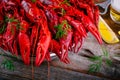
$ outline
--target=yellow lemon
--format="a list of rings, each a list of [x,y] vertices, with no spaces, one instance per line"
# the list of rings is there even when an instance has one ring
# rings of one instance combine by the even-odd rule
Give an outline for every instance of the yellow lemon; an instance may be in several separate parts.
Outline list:
[[[119,36],[120,35],[120,31],[118,31]]]
[[[98,29],[100,33],[103,40],[107,43],[115,43],[119,42],[119,40],[115,33],[113,31],[108,25],[107,23],[106,25],[106,23],[100,15],[100,17]]]

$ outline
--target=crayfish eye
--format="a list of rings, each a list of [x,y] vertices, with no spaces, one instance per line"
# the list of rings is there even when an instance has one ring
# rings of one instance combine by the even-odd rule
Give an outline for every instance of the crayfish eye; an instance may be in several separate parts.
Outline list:
[[[38,16],[34,18],[35,21],[40,19],[41,17],[42,16]]]
[[[38,16],[38,19],[42,18],[40,17],[42,16]]]
[[[15,13],[11,10],[7,11],[11,14],[13,14]]]
[[[34,18],[35,22],[37,19],[38,18]]]

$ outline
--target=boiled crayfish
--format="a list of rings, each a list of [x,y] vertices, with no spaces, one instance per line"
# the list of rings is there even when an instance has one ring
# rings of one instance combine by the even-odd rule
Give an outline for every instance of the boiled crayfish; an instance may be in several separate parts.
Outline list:
[[[27,65],[29,65],[31,60],[30,60],[31,55],[35,55],[35,60],[34,64],[37,66],[40,66],[42,62],[46,59],[49,61],[51,60],[50,58],[50,54],[51,52],[55,53],[62,62],[66,63],[70,63],[68,56],[68,51],[72,51],[76,53],[79,52],[80,48],[82,47],[83,41],[87,36],[88,31],[90,31],[95,37],[98,40],[99,44],[102,44],[102,40],[99,33],[97,29],[99,17],[99,12],[98,7],[94,4],[93,0],[42,0],[35,0],[35,2],[32,1],[34,0],[0,0],[0,47],[10,52],[14,55],[19,56],[17,55],[21,55],[23,62]]]

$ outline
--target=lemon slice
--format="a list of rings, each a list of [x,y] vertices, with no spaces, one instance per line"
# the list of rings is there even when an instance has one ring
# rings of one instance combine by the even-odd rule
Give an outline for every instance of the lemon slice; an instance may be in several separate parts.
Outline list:
[[[119,40],[115,33],[113,31],[108,25],[107,23],[106,25],[106,23],[100,15],[100,17],[98,29],[103,40],[107,43],[115,43],[119,42]]]
[[[119,36],[120,35],[120,31],[118,31]]]

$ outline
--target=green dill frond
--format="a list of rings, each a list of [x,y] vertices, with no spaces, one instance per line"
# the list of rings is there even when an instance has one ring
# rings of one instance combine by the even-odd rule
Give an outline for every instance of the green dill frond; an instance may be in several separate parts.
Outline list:
[[[55,39],[58,39],[63,37],[68,34],[67,33],[67,32],[69,28],[71,28],[67,21],[68,20],[63,20],[61,24],[59,24],[56,26],[55,27],[57,30],[56,34]]]

